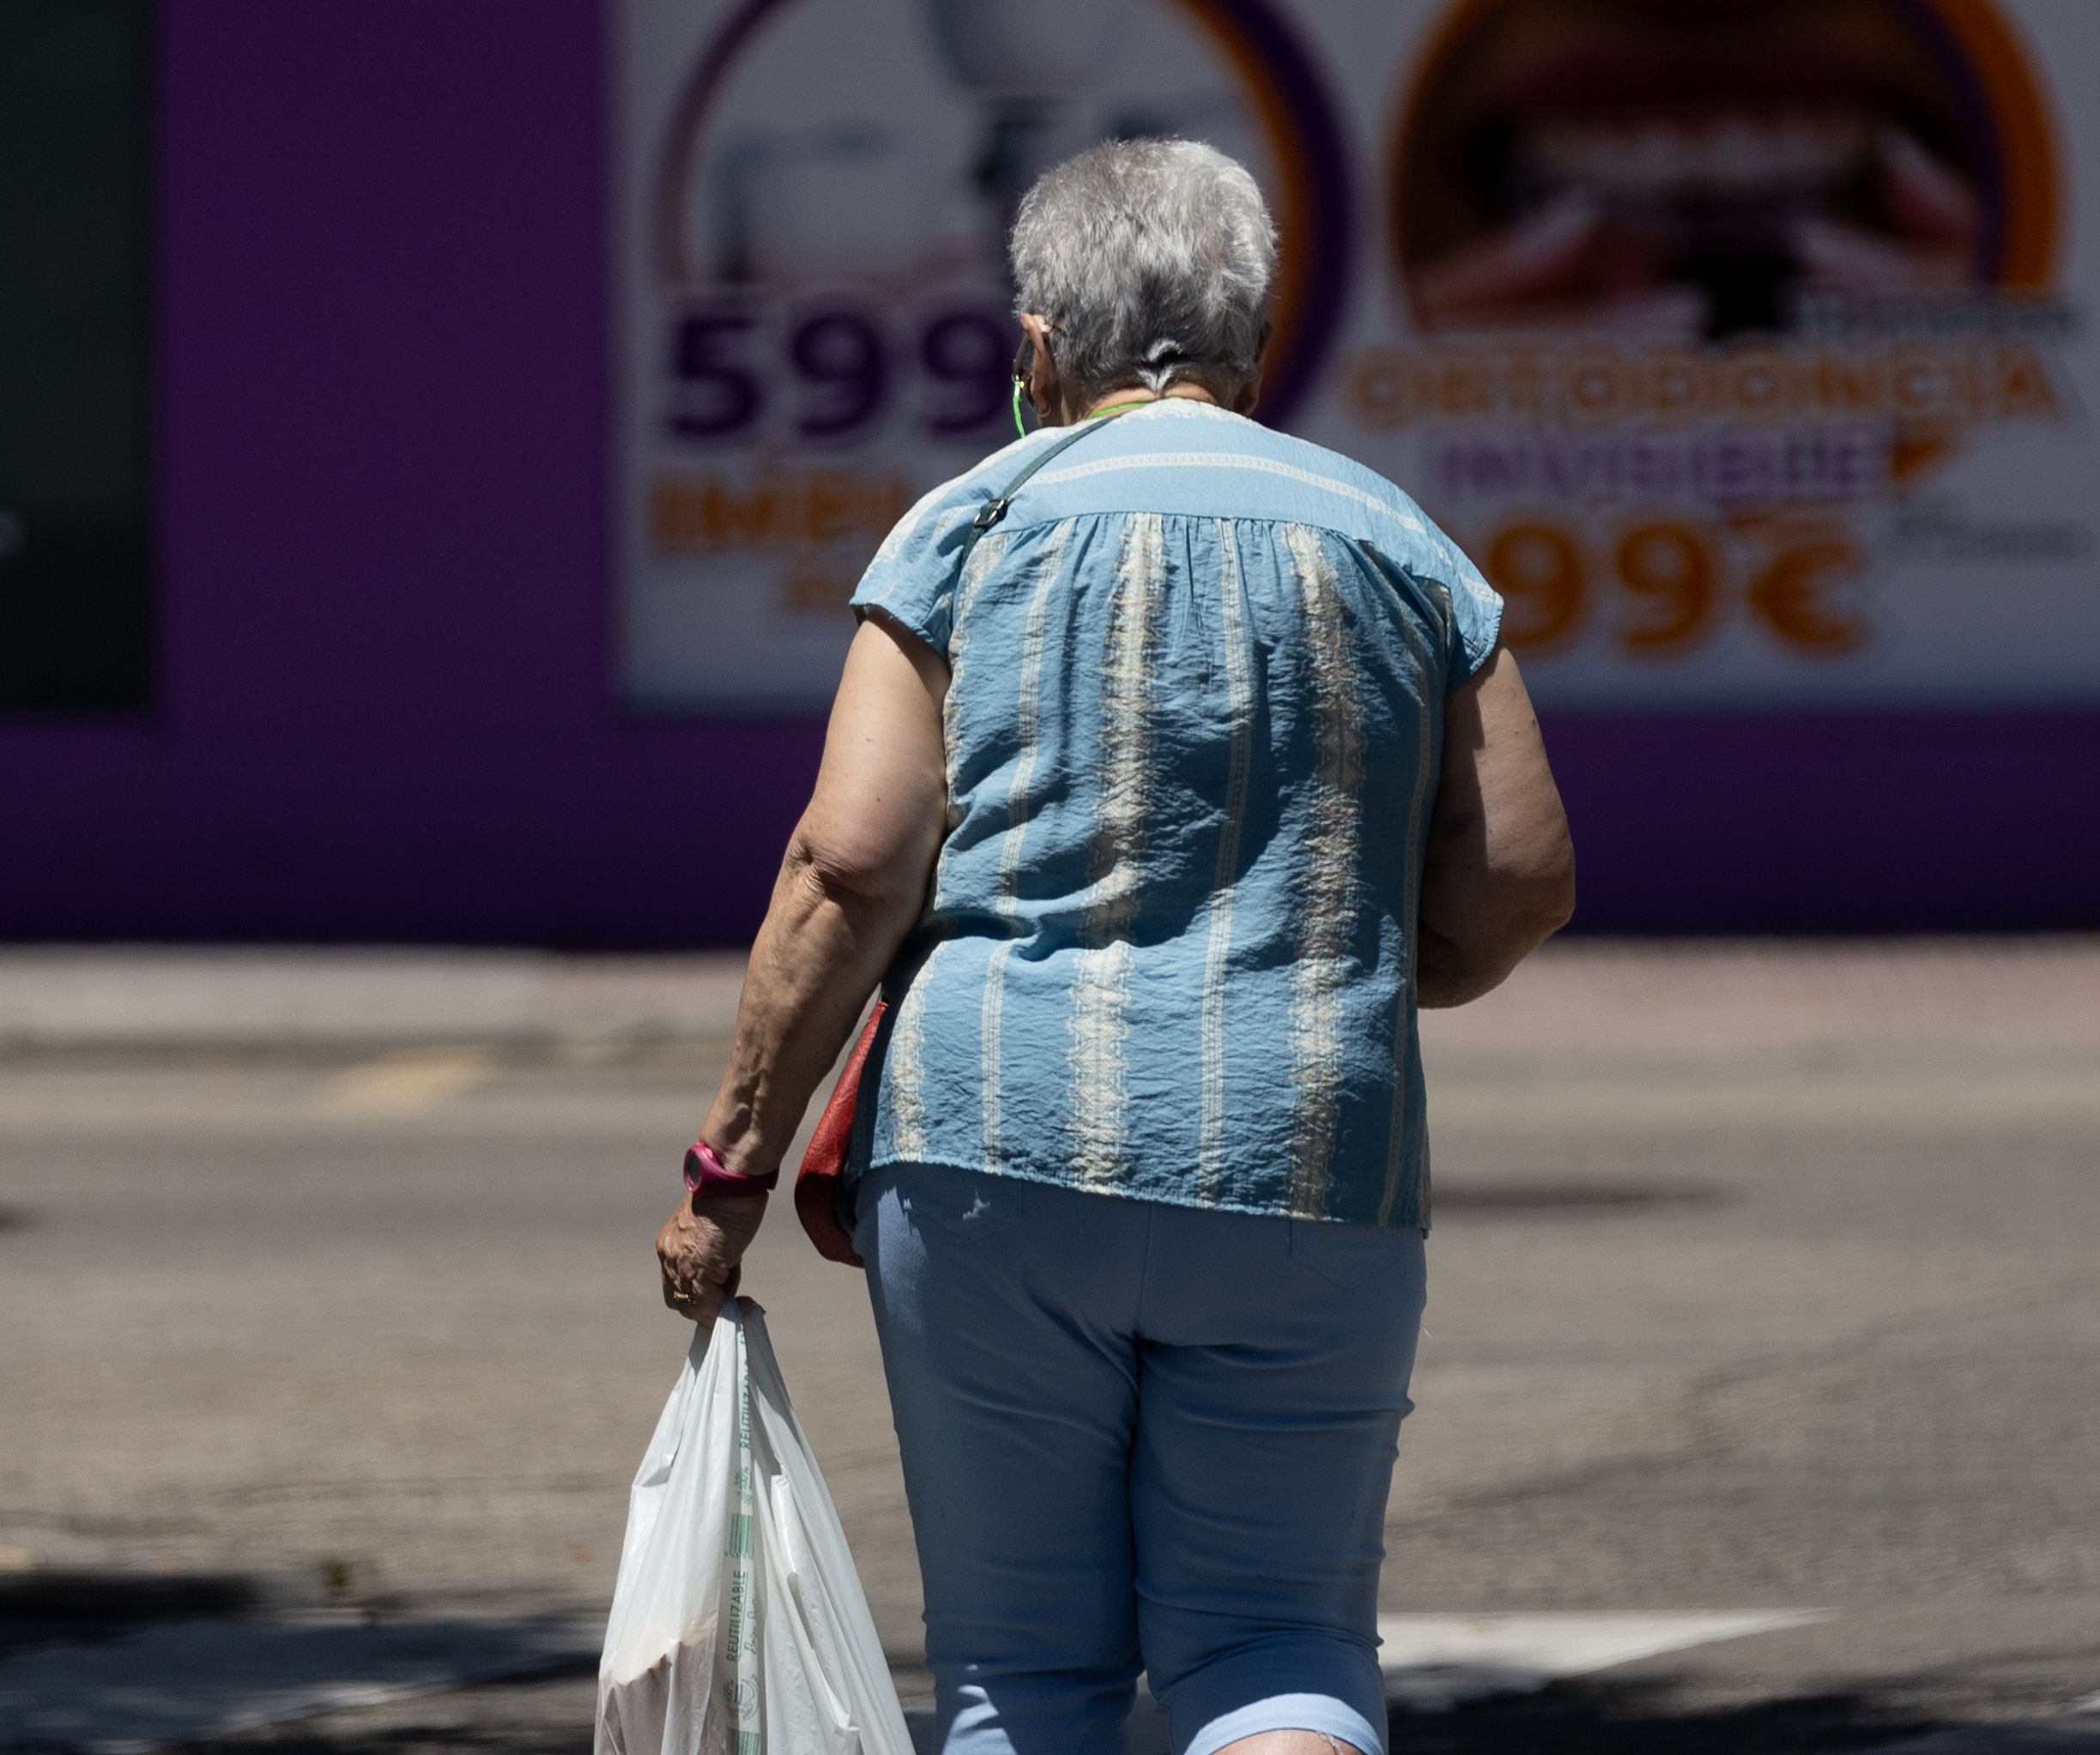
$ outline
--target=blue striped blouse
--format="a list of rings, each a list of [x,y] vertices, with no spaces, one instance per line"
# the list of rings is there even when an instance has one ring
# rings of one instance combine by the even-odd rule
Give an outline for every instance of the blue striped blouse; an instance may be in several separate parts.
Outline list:
[[[1444,695],[1482,665],[1496,641],[1501,602],[1466,557],[1391,483],[1338,455],[1206,404],[1172,399],[1115,415],[1032,478],[961,566],[971,519],[1055,433],[1024,439],[923,499],[887,537],[855,593],[857,611],[881,610],[947,656],[947,829],[928,909],[884,983],[891,1006],[863,1083],[853,1169],[923,1161],[1172,1203],[1393,1226],[1427,1225],[1429,1159],[1413,974],[1417,888],[1439,758]]]

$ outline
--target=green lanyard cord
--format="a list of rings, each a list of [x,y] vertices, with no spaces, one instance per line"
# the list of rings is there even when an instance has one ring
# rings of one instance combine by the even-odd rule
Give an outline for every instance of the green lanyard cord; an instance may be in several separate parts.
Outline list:
[[[1146,406],[1165,398],[1156,396],[1119,403],[1111,403],[1096,409],[1084,418],[1090,421],[1104,418],[1130,408]],[[1013,418],[1019,435],[1025,439],[1030,435],[1022,416],[1022,399],[1025,380],[1017,375],[1013,380],[1012,405]]]

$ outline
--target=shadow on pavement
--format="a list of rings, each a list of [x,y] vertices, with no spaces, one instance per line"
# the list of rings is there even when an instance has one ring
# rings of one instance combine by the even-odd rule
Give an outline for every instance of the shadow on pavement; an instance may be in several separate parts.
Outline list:
[[[1960,1726],[1902,1693],[1882,1690],[1836,1691],[1732,1706],[1701,1708],[1682,1703],[1669,1683],[1592,1678],[1558,1683],[1534,1694],[1476,1703],[1441,1716],[1395,1715],[1389,1735],[1395,1755],[1812,1755],[1817,1752],[1861,1749],[1933,1739],[1935,1755],[1945,1735],[1947,1755],[2070,1755],[2073,1751],[2100,1750],[2100,1718]]]
[[[1558,1684],[1532,1696],[1471,1704],[1443,1715],[1395,1715],[1389,1740],[1394,1755],[1804,1755],[1930,1741],[1917,1755],[2081,1755],[2100,1749],[2100,1719],[1962,1727],[1871,1691],[1838,1691],[1730,1708],[1696,1709],[1673,1703],[1669,1685],[1591,1680]],[[182,1745],[185,1755],[248,1755],[261,1748],[287,1755],[576,1755],[589,1746],[588,1696],[565,1691],[560,1714],[529,1725],[496,1703],[505,1690],[497,1683],[450,1695],[442,1718],[408,1712],[384,1728],[317,1732],[289,1726],[272,1735]],[[581,1663],[566,1673],[585,1678],[590,1668]],[[478,1698],[487,1704],[483,1715],[471,1704]]]
[[[1683,1182],[1622,1182],[1555,1179],[1537,1181],[1486,1181],[1439,1183],[1434,1196],[1438,1214],[1462,1213],[1469,1217],[1603,1214],[1670,1205],[1714,1205],[1727,1200],[1728,1191],[1710,1184]]]
[[[596,1624],[572,1618],[415,1619],[349,1613],[269,1614],[266,1582],[233,1573],[181,1576],[73,1570],[0,1577],[0,1750],[15,1755],[119,1747],[288,1755],[573,1755],[589,1746]],[[1974,1722],[1993,1705],[1988,1685],[1950,1695],[1946,1679],[1921,1678],[1722,1707],[1690,1704],[1673,1679],[1591,1675],[1434,1713],[1395,1712],[1389,1746],[1399,1755],[1800,1755],[1896,1746],[1928,1755],[2100,1755],[2100,1712],[2004,1725]],[[1127,1755],[1165,1755],[1165,1728],[1155,1710],[1135,1721]],[[921,1749],[932,1732],[923,1713],[912,1724]]]
[[[40,1570],[0,1576],[0,1657],[27,1647],[57,1642],[85,1643],[116,1637],[148,1625],[177,1619],[203,1619],[254,1613],[264,1606],[265,1591],[256,1579],[242,1574],[190,1574],[166,1576],[114,1570]]]
[[[519,1679],[595,1673],[602,1623],[578,1616],[391,1618],[353,1609],[260,1616],[185,1613],[176,1619],[93,1625],[87,1637],[59,1637],[49,1624],[0,1658],[0,1752],[79,1752],[93,1755],[200,1746],[484,1747],[517,1741],[509,1727],[491,1744],[476,1736],[482,1715],[457,1703],[472,1685],[511,1680],[512,1691],[482,1691],[494,1722],[516,1716]],[[524,1733],[528,1743],[542,1723],[559,1724],[567,1746],[577,1746],[578,1716],[588,1743],[589,1685],[579,1697],[527,1714]],[[376,1741],[363,1731],[379,1726],[450,1725],[439,1741],[419,1731],[404,1742],[390,1729]],[[352,1738],[313,1734],[323,1714],[354,1727]],[[381,1719],[359,1716],[372,1708],[385,1709]]]

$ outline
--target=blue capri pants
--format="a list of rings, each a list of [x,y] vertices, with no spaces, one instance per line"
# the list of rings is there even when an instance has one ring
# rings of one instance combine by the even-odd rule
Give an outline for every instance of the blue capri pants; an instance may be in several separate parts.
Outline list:
[[[1386,1722],[1374,1625],[1384,1511],[1425,1298],[1425,1244],[1420,1233],[1175,1207],[940,1166],[907,1164],[870,1173],[857,1195],[856,1244],[867,1263],[924,1586],[928,1651],[944,1755],[1116,1755],[1141,1668],[1167,1712],[1176,1755],[1206,1755],[1263,1730],[1309,1729],[1383,1755]]]

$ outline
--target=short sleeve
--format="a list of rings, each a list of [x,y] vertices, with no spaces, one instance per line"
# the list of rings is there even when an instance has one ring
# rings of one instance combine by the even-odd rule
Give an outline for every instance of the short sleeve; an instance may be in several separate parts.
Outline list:
[[[945,657],[952,626],[953,596],[971,524],[984,495],[973,488],[971,475],[946,482],[917,502],[890,532],[867,567],[850,601],[857,618],[878,609],[908,629]]]
[[[1399,565],[1421,582],[1435,586],[1449,604],[1444,656],[1446,692],[1462,687],[1486,663],[1499,638],[1503,600],[1467,554],[1400,489],[1383,483],[1393,502],[1392,510],[1401,528],[1387,532],[1379,545],[1390,563]]]
[[[1452,611],[1446,687],[1454,691],[1472,678],[1485,665],[1498,641],[1504,601],[1462,550],[1439,532],[1436,534],[1449,558],[1443,578],[1449,591]]]

